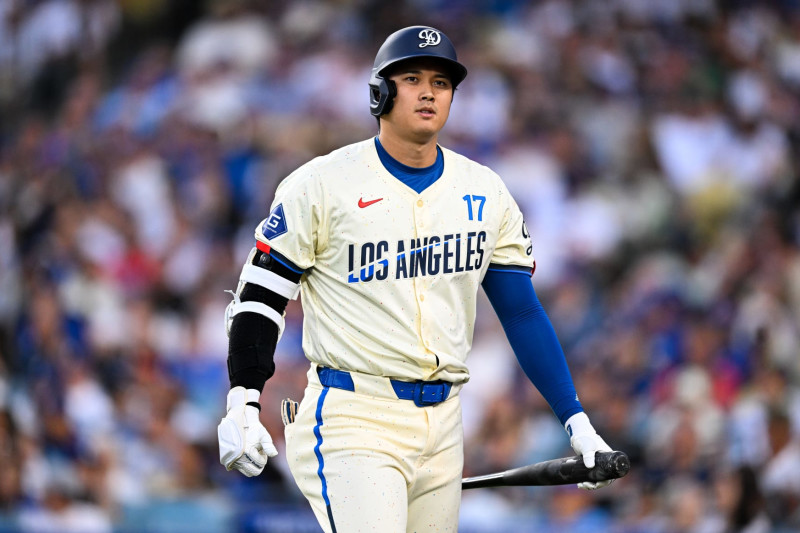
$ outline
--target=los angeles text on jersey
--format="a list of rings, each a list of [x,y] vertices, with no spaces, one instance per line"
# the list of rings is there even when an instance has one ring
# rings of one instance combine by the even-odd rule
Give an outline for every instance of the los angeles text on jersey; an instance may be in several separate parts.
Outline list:
[[[486,241],[486,231],[468,232],[465,237],[459,233],[402,240],[397,241],[392,249],[388,241],[368,242],[361,244],[350,244],[348,251],[348,282],[353,283],[385,280],[389,278],[400,279],[443,274],[450,274],[481,269],[484,258],[484,245]]]

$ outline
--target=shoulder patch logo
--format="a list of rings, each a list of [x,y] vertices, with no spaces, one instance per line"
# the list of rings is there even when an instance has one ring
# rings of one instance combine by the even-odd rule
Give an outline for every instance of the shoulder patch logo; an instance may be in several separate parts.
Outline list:
[[[262,227],[262,232],[267,239],[273,239],[287,232],[288,229],[283,209],[282,204],[278,204],[272,211],[269,216],[265,221]]]

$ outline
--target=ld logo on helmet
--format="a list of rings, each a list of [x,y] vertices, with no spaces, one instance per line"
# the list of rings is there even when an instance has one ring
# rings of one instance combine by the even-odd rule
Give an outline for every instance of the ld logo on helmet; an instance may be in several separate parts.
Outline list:
[[[441,36],[439,31],[432,29],[428,28],[420,31],[419,36],[424,42],[420,43],[419,46],[420,48],[424,48],[428,46],[434,46],[438,45],[441,41]]]

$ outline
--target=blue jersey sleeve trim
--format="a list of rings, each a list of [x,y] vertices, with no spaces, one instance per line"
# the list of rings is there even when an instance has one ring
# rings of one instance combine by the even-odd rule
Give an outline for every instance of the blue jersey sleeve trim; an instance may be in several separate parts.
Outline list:
[[[507,265],[495,263],[491,263],[486,271],[508,272],[526,274],[529,278],[533,273],[533,268],[521,265]]]
[[[531,277],[531,273],[529,271],[515,270],[508,270],[492,268],[487,268],[487,272],[491,271],[494,272],[501,272],[511,274],[521,274],[529,278]]]
[[[583,410],[577,396],[572,378],[568,368],[565,356],[554,329],[535,292],[530,280],[517,275],[518,271],[488,271],[481,284],[501,323],[511,346],[524,372],[540,392],[563,425],[570,416]]]

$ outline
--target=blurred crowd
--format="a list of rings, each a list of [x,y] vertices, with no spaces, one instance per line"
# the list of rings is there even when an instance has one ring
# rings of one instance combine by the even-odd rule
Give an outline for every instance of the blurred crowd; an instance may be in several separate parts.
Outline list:
[[[260,220],[267,216],[275,187],[289,172],[312,157],[378,133],[368,109],[367,81],[374,54],[386,35],[403,26],[421,23],[441,28],[453,41],[470,74],[458,91],[440,143],[490,166],[504,178],[525,214],[538,264],[532,281],[563,343],[582,403],[605,441],[631,455],[632,473],[603,491],[587,492],[571,487],[469,491],[463,496],[461,532],[784,532],[800,530],[800,160],[800,3],[796,0],[307,0],[302,2],[230,0],[3,0],[0,8],[0,531],[317,531],[306,503],[298,494],[281,454],[254,480],[226,471],[219,463],[215,427],[225,410],[227,341],[222,316]],[[468,361],[473,378],[463,391],[467,476],[571,454],[563,428],[520,370],[488,302],[481,300],[473,350]],[[307,366],[300,344],[301,307],[293,301],[276,358],[277,374],[264,388],[262,418],[282,452],[281,397],[301,398]]]

